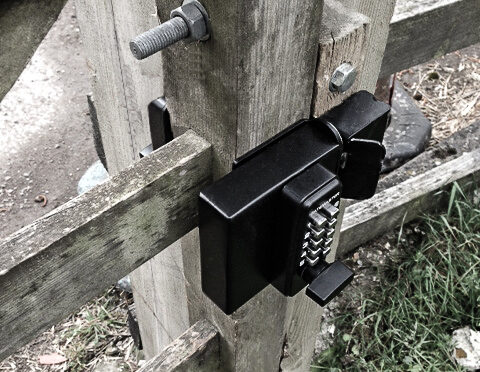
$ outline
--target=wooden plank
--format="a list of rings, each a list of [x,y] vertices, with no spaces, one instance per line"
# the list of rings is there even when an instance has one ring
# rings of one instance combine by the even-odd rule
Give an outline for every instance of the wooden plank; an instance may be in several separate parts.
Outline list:
[[[418,217],[422,214],[445,205],[449,197],[449,189],[453,182],[458,182],[461,186],[473,182],[477,185],[479,184],[480,168],[480,149],[466,153],[458,158],[437,167],[427,172],[412,178],[379,193],[372,198],[355,204],[347,208],[340,237],[341,254],[345,254],[350,250],[370,240]]]
[[[129,49],[129,41],[136,35],[157,25],[159,21],[156,12],[155,0],[134,1],[122,0],[89,1],[85,0],[76,0],[77,11],[83,39],[93,77],[93,95],[95,99],[100,133],[110,174],[115,174],[138,158],[138,152],[150,143],[147,107],[150,101],[163,94],[163,72],[161,55],[157,54],[142,61],[135,60]],[[153,356],[189,327],[186,303],[185,285],[183,275],[180,243],[176,242],[136,270],[130,275],[145,352],[147,356]],[[184,303],[178,303],[182,298]]]
[[[180,239],[130,274],[131,281],[137,312],[137,318],[139,322],[140,332],[142,338],[143,350],[147,358],[155,357],[155,352],[162,349],[189,328],[188,310],[182,256],[181,243],[182,239]]]
[[[0,2],[0,44],[2,51],[0,54],[0,65],[2,69],[0,76],[0,101],[11,88],[25,67],[47,33],[52,25],[56,20],[67,0],[50,0],[46,1],[26,0],[4,0]]]
[[[313,109],[313,114],[317,117],[332,107],[339,104],[353,92],[359,90],[360,78],[357,78],[350,90],[342,93],[329,91],[329,81],[335,70],[338,66],[345,62],[352,64],[358,71],[363,72],[365,56],[364,52],[370,31],[370,20],[365,16],[353,10],[347,8],[339,2],[334,0],[325,0],[322,26],[319,41],[319,50],[314,92]]]
[[[316,89],[312,106],[314,116],[319,115],[332,106],[340,102],[342,98],[360,89],[366,89],[373,91],[378,75],[381,56],[387,38],[382,33],[392,14],[394,5],[394,1],[373,1],[357,2],[353,4],[349,1],[343,1],[343,6],[337,2],[325,1],[322,32],[320,35],[319,60],[317,64]],[[280,369],[286,371],[307,371],[313,350],[312,342],[317,336],[320,324],[322,309],[301,292],[288,301],[287,314],[285,325],[284,351],[281,360]],[[336,59],[337,63],[349,61],[356,65],[358,72],[357,81],[346,94],[328,92],[326,87],[327,79],[322,80],[318,77],[331,75],[336,67],[329,58]],[[335,258],[338,245],[339,233],[342,224],[338,223],[331,252],[327,258],[330,262]],[[370,19],[358,13],[358,8],[366,12]],[[345,211],[341,202],[341,216]],[[325,104],[328,99],[329,103]]]
[[[421,1],[411,0],[399,0],[390,27],[389,35],[381,70],[381,76],[386,76],[396,72],[441,56],[445,54],[480,42],[480,0],[425,0]]]
[[[375,89],[387,41],[389,30],[389,26],[394,10],[396,0],[373,1],[369,0],[341,0],[346,7],[352,6],[356,11],[365,15],[371,20],[371,34],[366,43],[366,48],[364,65],[362,74],[359,77],[359,82],[358,89],[364,89],[373,93]]]
[[[214,176],[219,177],[230,171],[232,160],[297,120],[309,116],[312,96],[322,2],[317,0],[274,1],[232,0],[227,1],[203,0],[203,4],[209,13],[212,23],[212,38],[208,42],[174,46],[163,51],[165,74],[165,91],[171,111],[173,125],[192,127],[213,145]],[[182,243],[184,269],[187,287],[190,323],[206,317],[222,334],[222,351],[227,369],[239,371],[278,371],[283,345],[287,300],[272,287],[266,289],[229,318],[205,297],[200,287],[200,262],[197,231],[190,233]],[[157,0],[160,18],[166,19],[171,9],[179,5],[177,0]],[[311,356],[307,353],[301,363],[307,368]]]
[[[220,363],[220,350],[219,333],[217,329],[205,320],[196,323],[183,334],[169,345],[158,355],[153,358],[140,368],[138,372],[183,372],[187,371],[196,372],[213,372],[221,370]]]
[[[139,162],[86,193],[79,196],[0,242],[0,322],[1,326],[0,359],[25,344],[41,331],[55,324],[120,278],[158,253],[196,226],[198,192],[210,181],[211,153],[210,145],[190,131]]]
[[[337,66],[342,63],[348,61],[356,67],[360,75],[363,73],[363,64],[365,57],[365,46],[370,26],[370,22],[367,17],[343,6],[340,2],[332,0],[325,0],[320,33],[314,94],[312,104],[312,114],[317,117],[333,106],[339,103],[350,94],[358,89],[358,80],[347,93],[331,93],[328,88],[330,77]],[[297,295],[288,300],[284,325],[284,348],[280,362],[280,369],[286,371],[306,371],[311,360],[313,349],[313,343],[319,332],[322,308],[305,295],[304,291],[300,291]],[[326,258],[330,263],[334,260],[338,243],[340,224],[337,224],[337,230],[335,234],[331,252]]]
[[[159,54],[143,61],[137,61],[130,53],[128,43],[131,37],[159,24],[155,14],[155,5],[153,0],[149,1],[108,0],[102,1],[75,0],[78,19],[87,56],[87,62],[92,74],[93,96],[109,173],[114,174],[139,159],[139,152],[150,143],[147,106],[154,99],[163,94],[162,63]]]

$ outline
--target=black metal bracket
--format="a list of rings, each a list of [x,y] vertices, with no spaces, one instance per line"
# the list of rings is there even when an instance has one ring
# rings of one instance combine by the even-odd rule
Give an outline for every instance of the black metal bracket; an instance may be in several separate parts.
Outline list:
[[[171,125],[170,118],[165,97],[160,97],[150,102],[148,106],[149,122],[150,131],[152,143],[140,151],[140,159],[148,155],[155,150],[159,148],[173,139],[173,133]]]
[[[385,150],[381,144],[388,122],[389,106],[376,100],[370,93],[361,90],[319,118],[301,120],[235,161],[232,172],[203,190],[199,198],[199,219],[201,254],[202,289],[223,311],[230,314],[271,283],[286,296],[293,296],[308,284],[307,295],[323,306],[342,290],[353,278],[351,270],[339,261],[329,264],[325,259],[330,250],[338,218],[340,197],[362,199],[374,195]]]

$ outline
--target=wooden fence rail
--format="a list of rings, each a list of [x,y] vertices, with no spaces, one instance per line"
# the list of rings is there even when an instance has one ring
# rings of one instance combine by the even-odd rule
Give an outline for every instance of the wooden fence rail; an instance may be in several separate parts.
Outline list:
[[[33,54],[57,18],[67,0],[34,1],[30,0],[17,1],[19,0],[2,0],[0,3],[0,43],[2,51],[0,54],[0,102],[10,89],[24,69]]]
[[[153,358],[140,368],[139,372],[185,372],[189,371],[194,372],[215,372],[224,370],[221,363],[220,348],[220,337],[219,332],[215,327],[205,320],[201,320],[196,323],[170,344],[159,354]]]
[[[345,253],[372,239],[416,218],[424,213],[446,205],[449,197],[449,192],[446,188],[455,182],[470,189],[472,185],[478,185],[480,178],[480,148],[434,168],[425,173],[409,179],[377,194],[370,199],[359,202],[346,208],[345,215],[342,226],[338,251],[340,255]]]
[[[210,145],[190,131],[141,161],[88,192],[74,199],[0,242],[0,334],[0,360],[28,342],[40,332],[53,325],[107,288],[113,282],[140,265],[196,226],[196,206],[199,189],[210,181]],[[480,172],[480,148],[384,191],[371,198],[347,208],[340,238],[339,253],[343,253],[422,214],[444,202],[448,194],[441,191],[454,182],[464,185],[473,180],[477,185]],[[145,371],[162,370],[172,360],[162,353],[148,366],[157,367]],[[187,343],[199,326],[192,326],[190,336],[183,338],[189,351],[194,343]],[[210,332],[208,337],[198,338],[202,342],[217,342],[216,335]],[[136,240],[137,251],[129,251],[127,242]],[[184,350],[182,355],[191,355]]]
[[[380,76],[385,76],[441,56],[445,54],[480,42],[480,0],[398,0],[395,12],[390,25],[388,38],[381,69]]]
[[[0,242],[0,360],[28,342],[41,331],[53,325],[103,291],[110,285],[139,266],[185,234],[196,226],[198,192],[210,179],[210,145],[190,131],[144,159],[86,193],[75,198]]]

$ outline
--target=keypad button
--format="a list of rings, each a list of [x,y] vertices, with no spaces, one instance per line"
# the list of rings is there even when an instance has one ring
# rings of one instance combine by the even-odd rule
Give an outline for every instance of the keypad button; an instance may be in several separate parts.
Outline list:
[[[312,238],[312,239],[309,240],[309,245],[315,249],[316,249],[322,245],[324,241],[323,237],[317,240],[316,240]]]
[[[316,249],[312,248],[308,249],[308,256],[313,259],[319,257],[322,253],[323,255],[324,248],[325,247],[321,246]]]
[[[311,222],[317,229],[317,230],[322,228],[327,223],[327,219],[322,215],[316,211],[312,211],[311,213],[310,211],[309,217]]]
[[[327,203],[324,204],[321,209],[322,213],[330,219],[336,218],[338,215],[339,211],[340,210],[327,202]]]
[[[309,231],[310,233],[310,237],[315,239],[316,240],[320,239],[320,238],[324,235],[325,231],[323,228],[318,230],[311,224],[308,224]]]
[[[327,223],[328,228],[334,228],[337,221],[336,218],[332,218],[334,219],[329,219]]]
[[[326,238],[330,238],[333,237],[335,230],[333,229],[326,229]]]
[[[307,264],[310,266],[314,266],[320,261],[320,257],[315,257],[317,258],[311,259],[311,258],[307,256],[306,259]]]

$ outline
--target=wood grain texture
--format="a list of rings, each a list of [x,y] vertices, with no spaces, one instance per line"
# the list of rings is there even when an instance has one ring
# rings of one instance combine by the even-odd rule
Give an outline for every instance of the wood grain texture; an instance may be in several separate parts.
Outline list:
[[[329,81],[335,69],[343,63],[348,62],[359,71],[363,71],[364,66],[366,42],[369,36],[370,28],[370,22],[368,18],[363,15],[345,7],[339,2],[335,0],[325,0],[324,5],[323,21],[320,34],[318,59],[315,82],[314,97],[312,107],[313,114],[316,118],[332,107],[339,104],[353,92],[357,91],[361,79],[358,78],[348,92],[330,92],[329,87]]]
[[[0,334],[0,359],[27,343],[38,333],[55,324],[126,274],[161,251],[196,226],[198,192],[210,181],[211,149],[208,143],[190,131],[129,168],[89,191],[79,196],[0,242]]]
[[[150,102],[163,94],[163,76],[162,59],[160,53],[141,61],[135,60],[129,49],[129,41],[135,36],[159,23],[154,0],[137,1],[119,0],[106,0],[98,1],[76,0],[78,17],[93,77],[93,95],[95,99],[101,136],[109,172],[115,174],[138,158],[138,152],[151,142],[149,129],[147,107]],[[180,243],[176,243],[130,274],[145,353],[152,356],[188,328],[188,315],[186,305],[186,298],[181,259]]]
[[[339,3],[325,2],[324,11],[324,24],[332,26],[323,27],[320,41],[320,48],[323,42],[326,57],[330,50],[332,58],[338,58],[337,62],[345,62],[338,56],[343,56],[351,61],[377,61],[387,38],[377,37],[377,32],[383,32],[382,25],[390,19],[393,6],[390,2],[374,1],[372,6],[376,7],[376,11],[369,14],[376,18],[370,21],[357,12],[349,1],[344,1],[346,8]],[[284,352],[280,366],[283,371],[307,371],[309,366],[305,362],[310,361],[313,352],[312,343],[318,333],[322,310],[302,292],[288,301],[285,329]],[[358,70],[357,83],[346,93],[349,95],[360,89],[374,89],[378,74],[378,70],[374,70],[364,62],[358,64]],[[316,93],[312,106],[312,114],[319,115],[341,100],[342,95],[337,93],[338,99],[333,94],[329,104],[325,104],[326,96]],[[341,223],[337,223],[332,250],[327,259],[330,263],[336,257],[339,244]],[[321,82],[318,71],[327,71],[330,61],[328,57],[322,61],[322,50],[320,49],[316,84],[318,93]],[[340,208],[341,215],[345,212],[343,201]],[[360,8],[365,8],[365,4],[355,4]],[[358,49],[355,44],[361,42],[362,46]],[[331,43],[332,37],[340,42]],[[332,17],[335,21],[327,20],[326,17]],[[338,221],[343,220],[340,215]]]
[[[444,206],[449,197],[449,190],[452,183],[457,182],[462,186],[472,182],[476,185],[480,184],[480,149],[464,154],[458,158],[437,167],[427,172],[412,178],[379,193],[370,199],[357,203],[346,209],[340,239],[341,254],[344,254],[350,250],[376,237],[416,218],[426,212]]]
[[[139,152],[150,143],[147,107],[152,100],[163,94],[162,63],[159,54],[143,61],[137,61],[129,50],[129,40],[134,36],[158,24],[154,1],[103,0],[101,1],[75,0],[78,19],[87,56],[87,62],[92,74],[93,94],[106,158],[110,174],[115,174],[139,158]]]
[[[219,334],[218,330],[205,320],[201,320],[191,327],[156,356],[140,368],[138,372],[213,372],[221,370],[220,365]]]
[[[449,52],[457,50],[479,42],[480,38],[480,0],[428,0],[424,1],[404,0],[399,0],[392,21],[381,69],[381,76],[386,76],[396,72],[441,56]]]
[[[309,116],[312,96],[322,4],[319,0],[278,1],[274,0],[248,1],[237,0],[220,2],[213,0],[204,0],[203,4],[209,13],[212,27],[211,39],[205,43],[176,45],[163,51],[165,74],[165,93],[169,100],[173,126],[192,128],[213,144],[214,177],[219,177],[230,171],[232,160],[297,120]],[[191,232],[182,243],[190,319],[191,323],[206,317],[222,334],[221,350],[228,369],[238,371],[278,371],[284,337],[284,322],[286,315],[287,300],[272,287],[267,288],[229,318],[222,313],[203,293],[200,287],[200,258],[197,232]],[[166,19],[171,9],[178,5],[179,1],[157,0],[160,18]],[[310,350],[302,361],[306,370],[310,360]]]
[[[24,69],[37,48],[57,18],[66,2],[66,0],[45,0],[41,1],[31,0],[2,0],[0,3],[0,44],[1,48],[0,59],[1,72],[0,77],[0,102],[10,89]]]
[[[185,331],[190,326],[189,322],[187,302],[181,245],[181,240],[174,243],[139,268],[132,272],[130,276],[134,295],[144,351],[147,358],[151,358]]]
[[[373,93],[375,89],[381,66],[389,31],[389,26],[394,10],[396,0],[385,0],[381,1],[377,0],[341,0],[346,7],[350,7],[360,13],[368,17],[371,22],[371,37],[368,38],[365,47],[366,51],[364,65],[362,73],[359,78],[358,90],[364,89]]]

